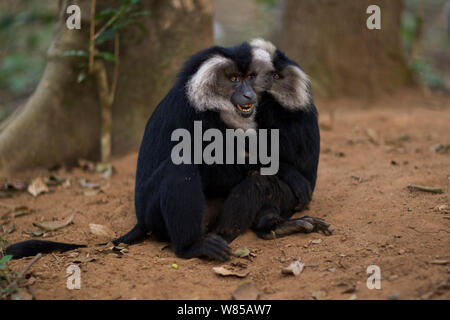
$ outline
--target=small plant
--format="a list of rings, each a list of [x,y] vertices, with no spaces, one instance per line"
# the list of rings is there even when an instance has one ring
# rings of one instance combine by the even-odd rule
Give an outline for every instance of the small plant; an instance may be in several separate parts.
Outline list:
[[[86,50],[71,50],[64,52],[64,56],[84,58],[85,60],[77,66],[81,70],[78,76],[78,82],[81,83],[88,75],[92,75],[96,82],[98,94],[100,98],[101,124],[100,151],[102,164],[108,162],[111,155],[112,108],[114,100],[116,89],[119,66],[119,60],[120,34],[129,26],[135,26],[145,33],[146,31],[145,26],[137,21],[139,17],[150,14],[144,10],[140,10],[140,0],[123,0],[119,8],[106,8],[96,15],[96,0],[91,0],[90,40]],[[104,61],[114,63],[114,69],[110,87]],[[106,43],[113,43],[113,53],[106,51],[97,50],[101,47],[105,47]]]
[[[7,263],[12,259],[12,255],[4,255],[0,260],[0,300],[6,300],[13,299],[17,296],[17,292],[18,288],[17,283],[18,274],[10,269]]]

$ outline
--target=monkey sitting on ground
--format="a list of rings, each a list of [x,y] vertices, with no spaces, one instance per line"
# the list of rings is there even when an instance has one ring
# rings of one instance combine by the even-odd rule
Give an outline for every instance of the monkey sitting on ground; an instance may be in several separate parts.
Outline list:
[[[304,72],[297,63],[291,60],[271,43],[261,39],[256,39],[250,42],[253,46],[263,49],[270,54],[275,70],[273,74],[274,81],[270,89],[262,96],[256,116],[257,125],[259,129],[279,129],[279,147],[280,167],[276,176],[263,176],[255,174],[247,178],[233,189],[223,205],[222,210],[227,213],[220,215],[216,232],[230,242],[243,231],[231,226],[235,221],[241,221],[238,225],[253,229],[260,238],[271,239],[299,232],[306,233],[316,231],[321,231],[328,236],[332,231],[330,224],[321,219],[307,216],[295,219],[290,219],[294,213],[306,209],[311,199],[316,184],[320,147],[320,136],[317,111],[311,96],[308,76]]]
[[[230,252],[227,242],[219,235],[207,228],[204,212],[207,198],[226,197],[231,189],[244,180],[252,169],[252,165],[204,164],[186,163],[174,164],[171,153],[175,145],[171,138],[172,133],[178,129],[185,129],[194,135],[194,121],[200,121],[204,130],[212,128],[220,130],[224,135],[227,128],[240,128],[244,130],[255,127],[255,113],[260,97],[271,85],[272,63],[268,54],[263,50],[244,43],[238,46],[226,48],[216,46],[202,51],[191,57],[184,65],[174,86],[153,112],[146,126],[138,157],[135,190],[135,209],[138,223],[130,232],[112,242],[116,244],[121,243],[131,244],[140,240],[150,232],[160,240],[171,242],[177,256],[185,258],[206,257],[222,260],[228,259]],[[29,240],[10,245],[5,252],[16,258],[54,251],[65,251],[85,246],[81,245],[35,240]],[[243,230],[247,227],[239,225],[240,220],[233,222],[237,230]]]

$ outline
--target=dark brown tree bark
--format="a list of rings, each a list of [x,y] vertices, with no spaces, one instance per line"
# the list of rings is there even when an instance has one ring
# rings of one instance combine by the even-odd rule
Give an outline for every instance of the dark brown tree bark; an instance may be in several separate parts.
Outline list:
[[[50,167],[55,165],[74,162],[81,157],[99,161],[100,153],[100,110],[98,92],[94,77],[89,77],[81,83],[76,82],[79,72],[74,67],[80,62],[78,58],[64,57],[63,52],[70,50],[86,50],[89,40],[90,0],[70,1],[80,6],[82,14],[82,30],[68,30],[65,25],[65,7],[68,1],[61,1],[61,10],[56,23],[53,42],[48,52],[48,62],[43,76],[35,92],[26,104],[21,113],[0,132],[0,172],[4,173],[31,167]],[[211,0],[147,0],[142,2],[142,9],[150,11],[150,15],[142,17],[142,21],[147,30],[145,34],[139,30],[131,28],[123,34],[120,43],[120,62],[117,88],[112,109],[113,120],[112,127],[112,146],[113,154],[120,154],[138,148],[146,122],[152,111],[174,83],[175,73],[188,56],[213,43],[212,26],[212,13],[213,9]],[[98,1],[97,10],[120,4],[120,0]],[[111,65],[107,70],[110,79],[113,69]]]
[[[281,23],[276,33],[275,41],[278,46],[301,65],[311,77],[313,88],[316,94],[327,97],[332,97],[343,95],[361,96],[372,98],[379,93],[387,91],[392,91],[410,81],[410,76],[401,46],[400,37],[400,28],[403,5],[401,0],[282,0],[279,2],[281,11]],[[366,13],[367,8],[373,4],[381,7],[381,30],[369,30],[365,24],[370,15]]]

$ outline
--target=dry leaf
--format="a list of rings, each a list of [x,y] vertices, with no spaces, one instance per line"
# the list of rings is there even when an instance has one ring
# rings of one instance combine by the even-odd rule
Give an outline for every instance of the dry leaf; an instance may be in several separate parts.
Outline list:
[[[282,269],[282,274],[288,275],[292,275],[297,276],[303,271],[305,265],[304,264],[301,260],[302,259],[298,259],[290,264],[288,267]]]
[[[104,225],[96,224],[91,223],[90,225],[89,223],[90,232],[95,235],[98,236],[102,237],[113,238],[115,237],[115,233],[112,230],[105,226]]]
[[[236,289],[234,291],[232,294],[232,299],[235,300],[257,300],[260,294],[259,290],[251,283],[248,282],[241,285]]]
[[[450,213],[450,204],[441,204],[443,205],[439,205],[434,208],[434,210],[439,212],[446,213]]]
[[[365,130],[365,134],[369,137],[369,141],[373,143],[374,144],[378,145],[379,144],[378,139],[379,141],[376,131],[370,128],[368,128]]]
[[[248,248],[244,247],[237,249],[234,253],[235,256],[243,258],[244,257],[245,257],[249,256],[250,252],[250,250]]]
[[[321,290],[319,291],[312,292],[312,298],[316,299],[317,300],[322,300],[326,299],[327,295],[327,292]]]
[[[42,193],[47,193],[48,191],[48,186],[47,186],[42,178],[38,177],[32,181],[28,187],[27,191],[32,195],[35,197],[36,197]]]
[[[242,278],[246,277],[249,273],[250,272],[240,273],[229,270],[223,267],[214,267],[213,270],[216,274],[223,276],[235,276],[241,278]]]
[[[89,181],[85,179],[81,179],[80,178],[79,183],[82,188],[95,189],[99,189],[100,187],[100,185],[98,184],[87,182]]]
[[[37,222],[33,222],[33,225],[40,228],[45,231],[54,231],[65,227],[72,223],[75,214],[72,214],[71,216],[67,218],[63,221],[51,221]]]
[[[18,206],[20,207],[16,207],[12,213],[12,217],[14,217],[14,218],[23,216],[28,215],[32,212],[31,211],[27,206]]]
[[[84,195],[89,197],[94,196],[98,194],[99,194],[99,190],[86,190],[88,191],[84,191],[83,195],[84,193]]]
[[[12,233],[16,230],[15,226],[13,222],[7,222],[3,224],[2,225],[2,229],[4,234],[8,234]]]

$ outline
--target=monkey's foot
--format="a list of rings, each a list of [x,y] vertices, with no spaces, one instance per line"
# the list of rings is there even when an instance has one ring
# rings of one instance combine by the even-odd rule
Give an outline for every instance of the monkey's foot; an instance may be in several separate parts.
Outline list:
[[[332,234],[333,230],[331,224],[322,219],[313,217],[306,216],[301,218],[293,219],[282,222],[279,224],[270,232],[258,233],[258,236],[266,240],[270,240],[282,237],[296,233],[302,233],[321,232],[328,236]]]

